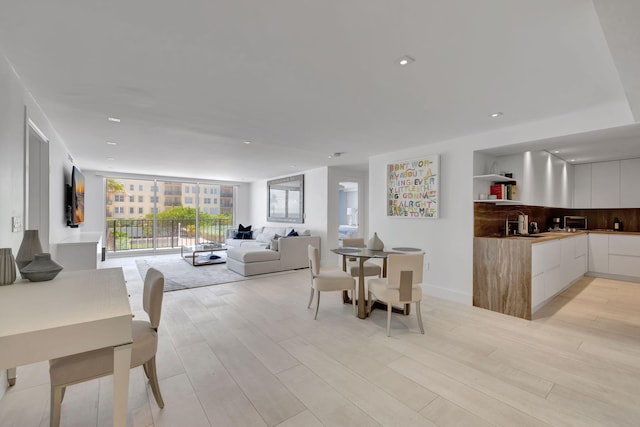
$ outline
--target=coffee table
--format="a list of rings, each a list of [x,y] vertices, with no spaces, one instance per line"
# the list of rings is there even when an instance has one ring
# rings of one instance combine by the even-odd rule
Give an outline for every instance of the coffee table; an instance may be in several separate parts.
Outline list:
[[[181,257],[186,261],[195,266],[209,265],[213,264],[224,263],[226,262],[226,256],[221,256],[217,258],[211,258],[212,255],[215,255],[214,252],[224,251],[228,250],[225,244],[217,243],[204,243],[206,244],[186,245],[181,246]],[[209,253],[210,257],[200,256],[198,255],[204,253]]]

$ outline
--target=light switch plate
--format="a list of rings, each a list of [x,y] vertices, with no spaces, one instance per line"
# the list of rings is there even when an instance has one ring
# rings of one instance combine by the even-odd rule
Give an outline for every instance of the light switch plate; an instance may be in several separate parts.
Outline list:
[[[21,232],[22,230],[22,218],[18,216],[13,216],[12,219],[12,232]]]

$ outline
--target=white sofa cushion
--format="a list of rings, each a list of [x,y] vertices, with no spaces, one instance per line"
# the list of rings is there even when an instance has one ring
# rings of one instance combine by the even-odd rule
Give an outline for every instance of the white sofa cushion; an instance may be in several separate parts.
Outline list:
[[[254,247],[235,247],[233,248],[229,248],[227,252],[227,258],[231,258],[246,263],[280,260],[280,253],[276,251]]]
[[[276,234],[285,235],[285,227],[262,227],[262,229],[256,236],[254,233],[255,240],[260,242],[269,243],[273,239]]]

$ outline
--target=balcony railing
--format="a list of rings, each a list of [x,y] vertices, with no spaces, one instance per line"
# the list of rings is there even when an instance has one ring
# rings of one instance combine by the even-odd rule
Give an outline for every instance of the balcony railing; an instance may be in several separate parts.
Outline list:
[[[196,243],[196,219],[157,219],[156,241],[154,246],[154,221],[150,219],[114,219],[106,221],[107,250],[113,252],[159,248],[178,248],[183,245],[190,245],[211,242],[224,242],[227,229],[233,228],[232,219],[199,219],[198,241]]]

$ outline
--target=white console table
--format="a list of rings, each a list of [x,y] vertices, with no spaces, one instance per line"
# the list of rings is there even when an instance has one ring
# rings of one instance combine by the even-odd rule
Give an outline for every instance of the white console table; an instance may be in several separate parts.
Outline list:
[[[62,241],[57,244],[57,255],[55,260],[64,267],[65,271],[93,269],[97,269],[101,260],[102,252],[102,237],[101,233],[79,233]]]

